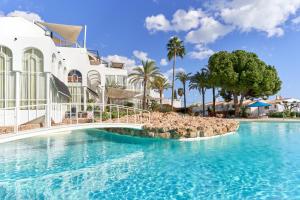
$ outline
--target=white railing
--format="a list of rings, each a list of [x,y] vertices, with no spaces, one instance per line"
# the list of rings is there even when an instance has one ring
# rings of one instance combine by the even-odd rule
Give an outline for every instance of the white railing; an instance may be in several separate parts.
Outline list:
[[[50,104],[32,105],[20,106],[19,108],[15,107],[7,108],[0,108],[0,133],[15,133],[35,129],[49,128],[54,127],[81,124],[96,124],[111,123],[130,124],[141,125],[146,123],[150,123],[150,112],[146,110],[121,105],[109,104],[89,103],[85,104],[79,103],[54,103]]]

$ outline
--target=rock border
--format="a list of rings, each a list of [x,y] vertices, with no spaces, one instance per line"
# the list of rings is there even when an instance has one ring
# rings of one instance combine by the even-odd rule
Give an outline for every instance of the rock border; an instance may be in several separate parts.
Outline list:
[[[201,117],[191,116],[180,114],[174,112],[166,113],[155,112],[151,114],[151,122],[147,123],[145,119],[144,121],[146,122],[142,130],[116,129],[104,129],[108,131],[119,133],[119,134],[152,138],[178,139],[195,138],[210,138],[216,136],[226,135],[229,133],[235,132],[239,129],[239,124],[238,120],[209,117]],[[134,118],[137,116],[130,116],[130,118]]]

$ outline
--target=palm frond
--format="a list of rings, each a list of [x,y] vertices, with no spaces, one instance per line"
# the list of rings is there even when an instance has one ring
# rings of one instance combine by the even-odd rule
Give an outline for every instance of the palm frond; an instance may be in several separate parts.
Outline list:
[[[168,50],[167,56],[169,61],[173,59],[175,56],[175,55],[180,57],[183,58],[186,53],[185,48],[183,42],[184,41],[182,41],[177,37],[172,37],[169,41],[167,45],[167,52]]]

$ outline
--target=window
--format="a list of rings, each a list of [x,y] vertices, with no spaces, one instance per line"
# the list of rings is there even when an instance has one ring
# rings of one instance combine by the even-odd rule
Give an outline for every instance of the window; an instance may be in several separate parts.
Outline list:
[[[106,84],[107,86],[111,86],[116,85],[116,79],[115,75],[108,75],[104,76],[106,77]]]
[[[9,48],[2,46],[0,46],[0,108],[9,107],[13,107],[15,104],[15,93],[13,88],[15,88],[15,76],[13,72],[12,71],[12,52]]]
[[[59,61],[58,66],[58,77],[61,79],[63,79],[63,74],[62,63],[63,62]]]
[[[56,67],[56,55],[54,54],[52,54],[51,65],[52,70],[51,68],[52,73],[56,75],[56,70],[57,72]]]
[[[56,59],[56,55],[54,54],[52,54],[52,63],[55,63]]]
[[[72,102],[75,103],[82,103],[83,101],[83,96],[82,79],[82,73],[77,70],[71,70],[68,74],[68,85],[70,92],[72,96]]]
[[[125,87],[127,84],[126,85],[127,81],[127,76],[117,76],[117,85]]]
[[[31,48],[24,52],[23,63],[23,71],[21,77],[21,105],[34,105],[45,104],[46,102],[46,77],[44,73],[43,72],[44,66],[43,55],[41,51],[37,49]]]
[[[67,69],[68,68],[64,67],[63,74],[63,80],[66,80],[67,73]]]
[[[68,82],[71,83],[82,83],[82,76],[81,72],[80,72],[77,70],[71,70],[68,75]]]

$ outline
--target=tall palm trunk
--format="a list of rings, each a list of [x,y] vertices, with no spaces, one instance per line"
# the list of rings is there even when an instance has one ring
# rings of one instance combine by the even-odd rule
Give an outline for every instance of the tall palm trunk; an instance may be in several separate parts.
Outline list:
[[[172,94],[171,103],[172,109],[173,111],[174,96],[174,91],[175,77],[175,72],[176,58],[176,51],[174,54],[173,65],[173,69],[172,84]]]
[[[215,92],[215,88],[213,85],[212,89],[213,97],[213,116],[217,115],[216,114],[216,97]]]
[[[160,90],[159,94],[160,92],[160,107],[162,107],[162,98],[163,90]]]
[[[201,88],[202,98],[202,104],[203,114],[203,118],[205,115],[205,92],[203,87]]]
[[[233,94],[234,98],[234,102],[235,112],[235,117],[239,117],[239,108],[238,99],[238,95],[237,94]]]
[[[144,84],[143,91],[144,89],[143,94],[143,109],[145,109],[146,105],[146,93],[147,83],[147,79],[146,81],[145,79]]]
[[[186,113],[187,112],[186,109],[186,85],[184,82],[183,86],[184,94],[184,112]]]

